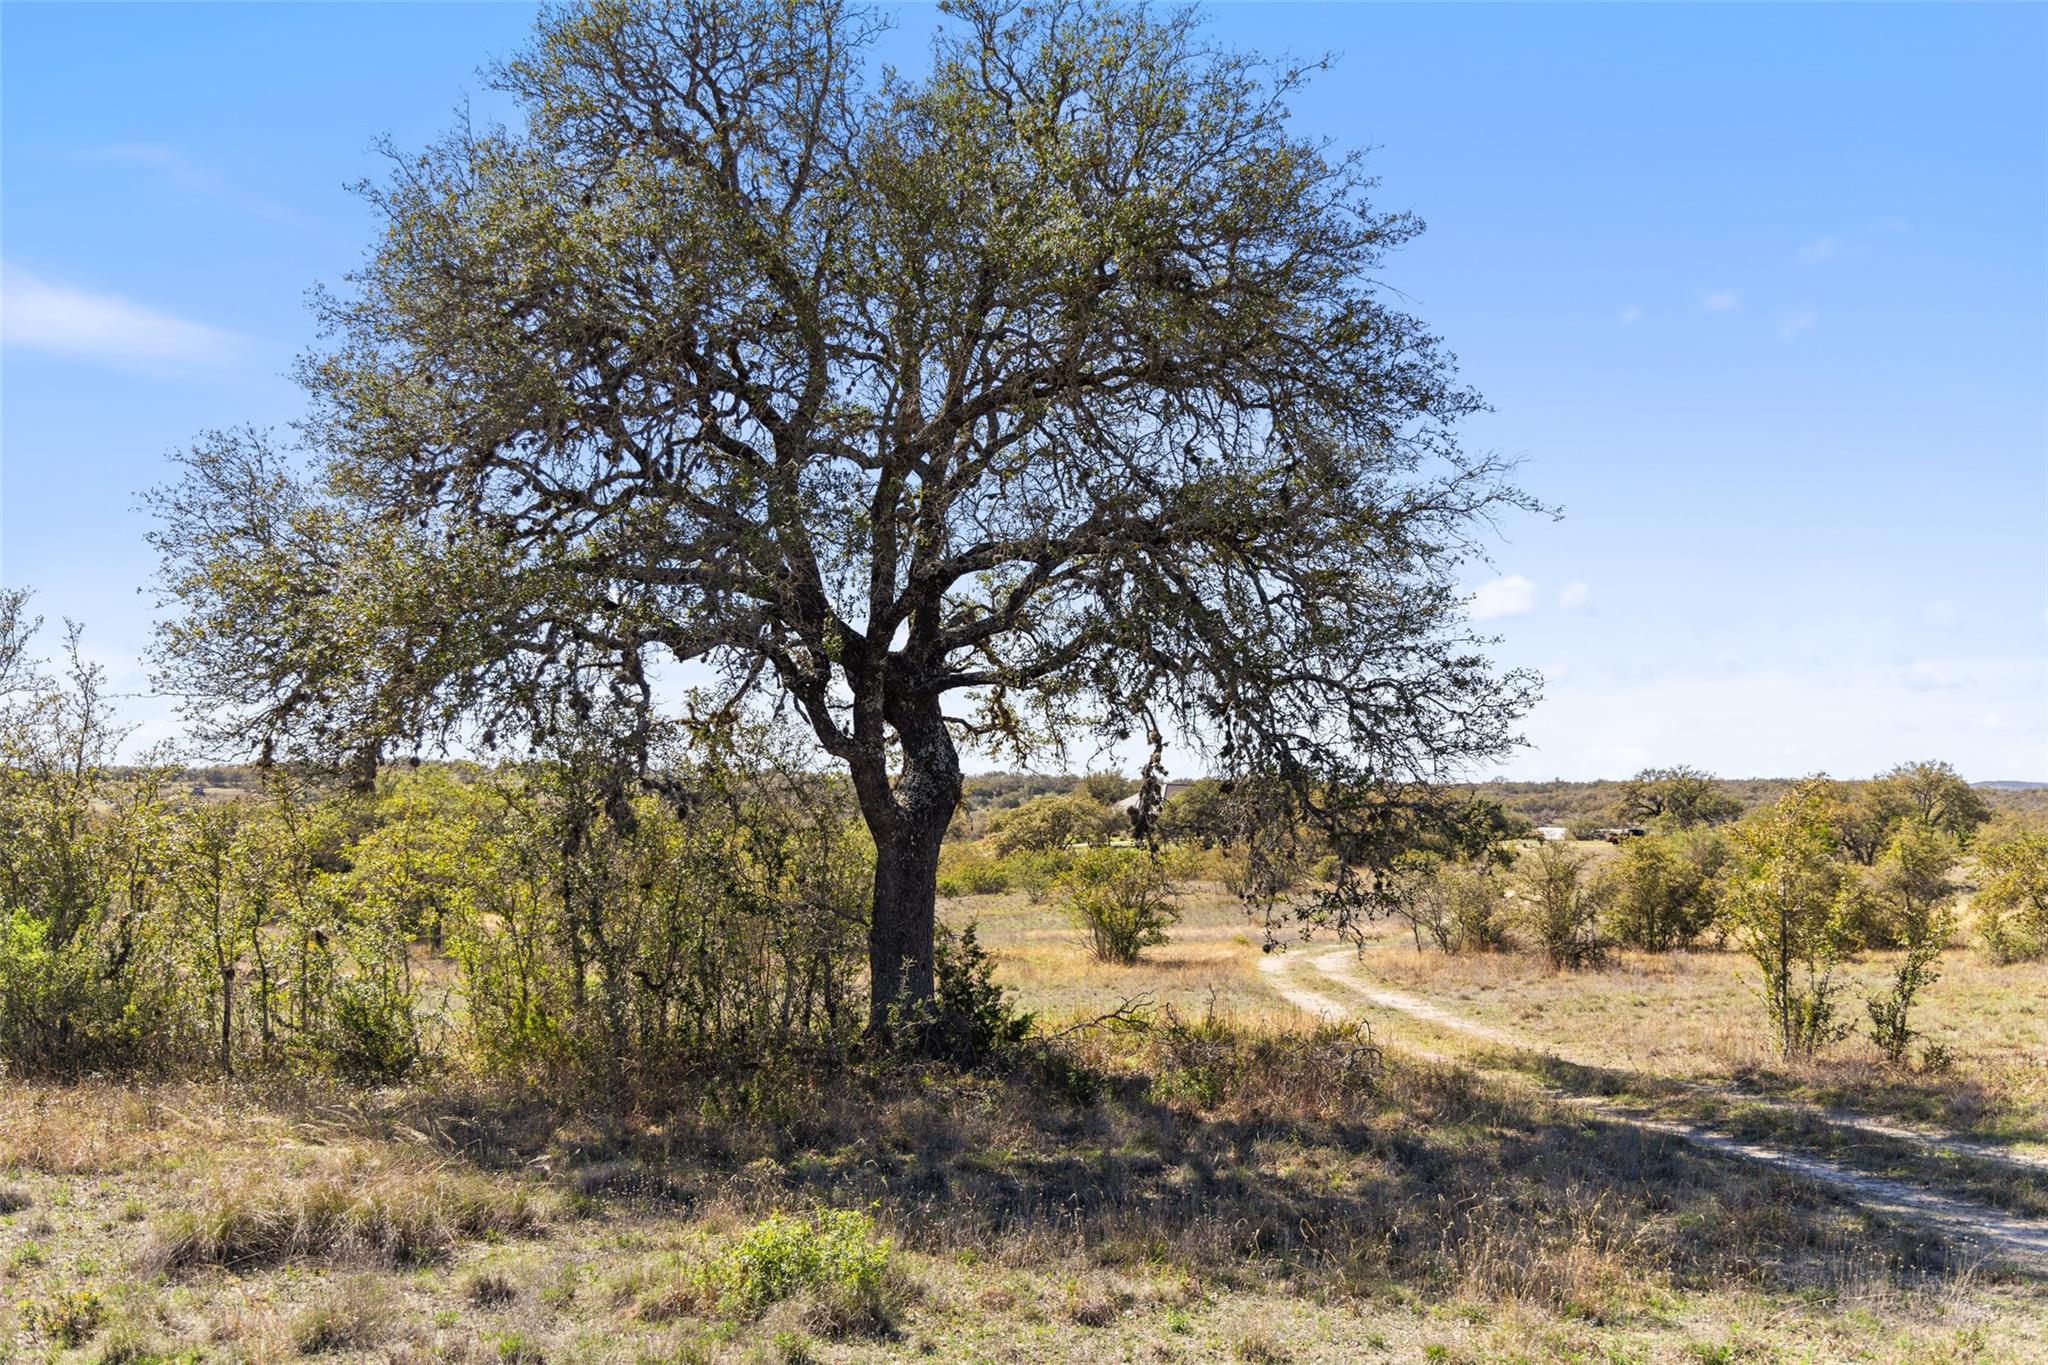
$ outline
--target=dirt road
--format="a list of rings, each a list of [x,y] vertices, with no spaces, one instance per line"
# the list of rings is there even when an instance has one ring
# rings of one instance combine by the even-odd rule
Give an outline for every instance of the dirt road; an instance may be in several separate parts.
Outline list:
[[[1707,1127],[1634,1112],[1619,1103],[1529,1082],[1556,1100],[1597,1113],[1602,1119],[1672,1136],[1709,1151],[1794,1172],[1873,1212],[1916,1222],[2032,1273],[2048,1275],[2048,1223],[2028,1219],[1934,1188],[1865,1173],[1822,1158],[1747,1140]],[[1276,992],[1303,1011],[1320,1018],[1347,1019],[1359,1012],[1347,994],[1368,1005],[1503,1046],[1571,1063],[1573,1059],[1419,997],[1386,988],[1363,973],[1351,948],[1278,952],[1261,960],[1261,970]],[[1957,1150],[2034,1167],[2038,1159],[1943,1135],[1932,1135],[1862,1117],[1802,1107],[1827,1122],[1926,1145],[1935,1150]],[[1410,1054],[1473,1065],[1472,1061],[1409,1046]],[[1726,1092],[1707,1092],[1732,1100],[1757,1104],[1757,1098]]]

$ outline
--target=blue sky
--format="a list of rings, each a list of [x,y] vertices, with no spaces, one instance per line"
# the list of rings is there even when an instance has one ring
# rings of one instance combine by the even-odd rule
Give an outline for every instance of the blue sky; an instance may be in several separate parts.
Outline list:
[[[1417,210],[1431,227],[1387,272],[1495,407],[1469,430],[1473,444],[1521,456],[1527,485],[1567,515],[1511,522],[1471,585],[1503,660],[1539,667],[1550,681],[1506,776],[1612,777],[1648,764],[1695,763],[1728,775],[1867,774],[1906,758],[1945,757],[1974,779],[2048,777],[2048,7],[1444,7],[1235,5],[1212,11],[1217,39],[1270,51],[1339,53],[1339,66],[1295,105],[1304,128],[1372,147],[1384,205]],[[152,565],[135,494],[163,477],[165,454],[213,425],[288,423],[300,404],[284,372],[314,337],[303,294],[358,261],[372,225],[345,185],[378,170],[375,136],[415,146],[442,130],[465,99],[483,116],[503,109],[476,67],[519,46],[532,12],[520,5],[140,6],[9,4],[0,9],[0,582],[35,586],[44,615],[77,617],[120,687],[142,690]],[[936,14],[905,7],[886,55],[914,67]],[[169,729],[161,702],[135,700],[146,735]]]

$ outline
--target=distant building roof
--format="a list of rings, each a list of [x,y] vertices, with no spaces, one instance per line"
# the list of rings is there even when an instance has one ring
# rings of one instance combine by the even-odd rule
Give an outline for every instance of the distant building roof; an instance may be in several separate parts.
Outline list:
[[[1193,780],[1171,780],[1161,784],[1161,799],[1162,803],[1185,791],[1199,779]],[[1141,791],[1129,796],[1116,803],[1114,808],[1120,811],[1133,812],[1137,810],[1142,796]]]

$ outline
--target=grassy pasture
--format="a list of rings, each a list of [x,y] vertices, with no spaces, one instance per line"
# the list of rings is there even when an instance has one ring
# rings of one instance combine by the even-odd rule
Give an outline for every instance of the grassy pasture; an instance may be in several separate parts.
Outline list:
[[[2039,1095],[2025,1069],[2045,1022],[2022,974],[1952,952],[1925,1025],[1957,1048],[1945,1077],[1889,1076],[1852,1047],[1808,1073],[1777,1072],[1745,1042],[1741,961],[1730,953],[1621,959],[1602,971],[1559,976],[1519,953],[1457,959],[1418,953],[1391,925],[1370,937],[1359,965],[1373,979],[1539,1043],[1521,1052],[1382,1010],[1362,1009],[1383,1055],[1371,1086],[1349,1068],[1374,1061],[1355,1029],[1316,1024],[1277,992],[1257,926],[1213,885],[1187,896],[1172,940],[1127,969],[1093,964],[1081,929],[1018,893],[948,903],[950,922],[976,921],[1006,980],[1048,1024],[1105,1013],[1138,994],[1172,1007],[1181,1027],[1094,1031],[1072,1045],[1099,1087],[1085,1103],[1029,1079],[921,1074],[822,1081],[796,1073],[764,1077],[749,1102],[661,1118],[604,1115],[443,1081],[378,1092],[315,1086],[0,1086],[0,1292],[9,1304],[12,1358],[130,1365],[177,1360],[618,1361],[976,1360],[1513,1361],[2036,1360],[2048,1353],[2048,1288],[1908,1226],[1869,1215],[1794,1175],[1732,1162],[1578,1109],[1537,1084],[1560,1078],[1534,1059],[1545,1048],[1606,1070],[1598,1084],[1655,1098],[1659,1081],[1745,1086],[1942,1120],[1984,1134],[2039,1138]],[[859,1211],[889,1247],[886,1267],[855,1291],[826,1273],[750,1299],[721,1278],[778,1213],[800,1224],[823,1208]],[[1284,968],[1343,998],[1297,945]]]

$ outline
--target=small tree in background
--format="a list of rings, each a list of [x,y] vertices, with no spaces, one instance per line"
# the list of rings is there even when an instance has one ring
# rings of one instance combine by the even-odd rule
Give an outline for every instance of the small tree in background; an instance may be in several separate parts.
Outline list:
[[[1229,798],[1221,783],[1211,777],[1196,780],[1162,804],[1157,819],[1158,837],[1170,842],[1212,847],[1227,840],[1230,830]]]
[[[1143,948],[1167,943],[1167,927],[1180,917],[1172,899],[1175,889],[1162,862],[1143,850],[1100,848],[1079,854],[1063,879],[1069,912],[1089,931],[1092,951],[1098,960],[1123,965],[1135,964]]]
[[[1953,846],[1928,824],[1908,823],[1895,834],[1880,861],[1878,873],[1870,890],[1894,919],[1896,936],[1903,952],[1888,993],[1867,1000],[1873,1039],[1893,1064],[1903,1062],[1916,1031],[1910,1027],[1910,1012],[1919,991],[1939,979],[1938,956],[1954,929],[1953,889],[1947,878],[1956,860]]]
[[[1741,803],[1726,791],[1716,778],[1702,770],[1681,765],[1669,768],[1642,770],[1624,784],[1615,809],[1621,820],[1651,822],[1674,830],[1728,822],[1741,813]]]
[[[1100,805],[1113,806],[1138,790],[1138,783],[1115,772],[1096,772],[1085,775],[1077,784],[1075,790]]]
[[[1013,854],[1054,852],[1071,844],[1099,842],[1117,831],[1121,820],[1111,811],[1080,792],[1035,798],[992,819],[988,843],[998,856],[1007,857]]]
[[[1742,947],[1758,965],[1777,1047],[1785,1058],[1809,1057],[1849,1032],[1849,1025],[1837,1019],[1834,971],[1852,938],[1848,924],[1855,889],[1837,855],[1837,842],[1827,820],[1828,792],[1825,780],[1807,780],[1757,818],[1733,831],[1735,858],[1727,886],[1726,915]]]
[[[1431,852],[1421,851],[1401,856],[1381,883],[1394,915],[1408,922],[1419,952],[1425,935],[1445,953],[1501,950],[1509,945],[1507,906],[1498,870],[1488,861],[1460,863]]]
[[[1545,842],[1523,861],[1520,878],[1525,920],[1553,967],[1566,970],[1596,965],[1605,958],[1606,946],[1598,928],[1605,908],[1612,898],[1615,883],[1593,868],[1590,856],[1560,844]]]
[[[1690,946],[1713,925],[1719,910],[1719,874],[1727,858],[1727,842],[1717,833],[1699,828],[1682,835],[1633,840],[1624,846],[1614,872],[1609,926],[1612,937],[1621,944],[1650,951],[1666,951]]]
[[[1947,761],[1924,761],[1899,765],[1877,778],[1875,783],[1894,791],[1903,807],[1927,826],[1945,833],[1960,846],[1966,846],[1977,829],[1991,819],[1991,812],[1983,797],[1963,779]]]
[[[2028,831],[1983,847],[1980,857],[1980,884],[1974,900],[1980,930],[1990,955],[2002,964],[2048,957],[2048,834]]]

